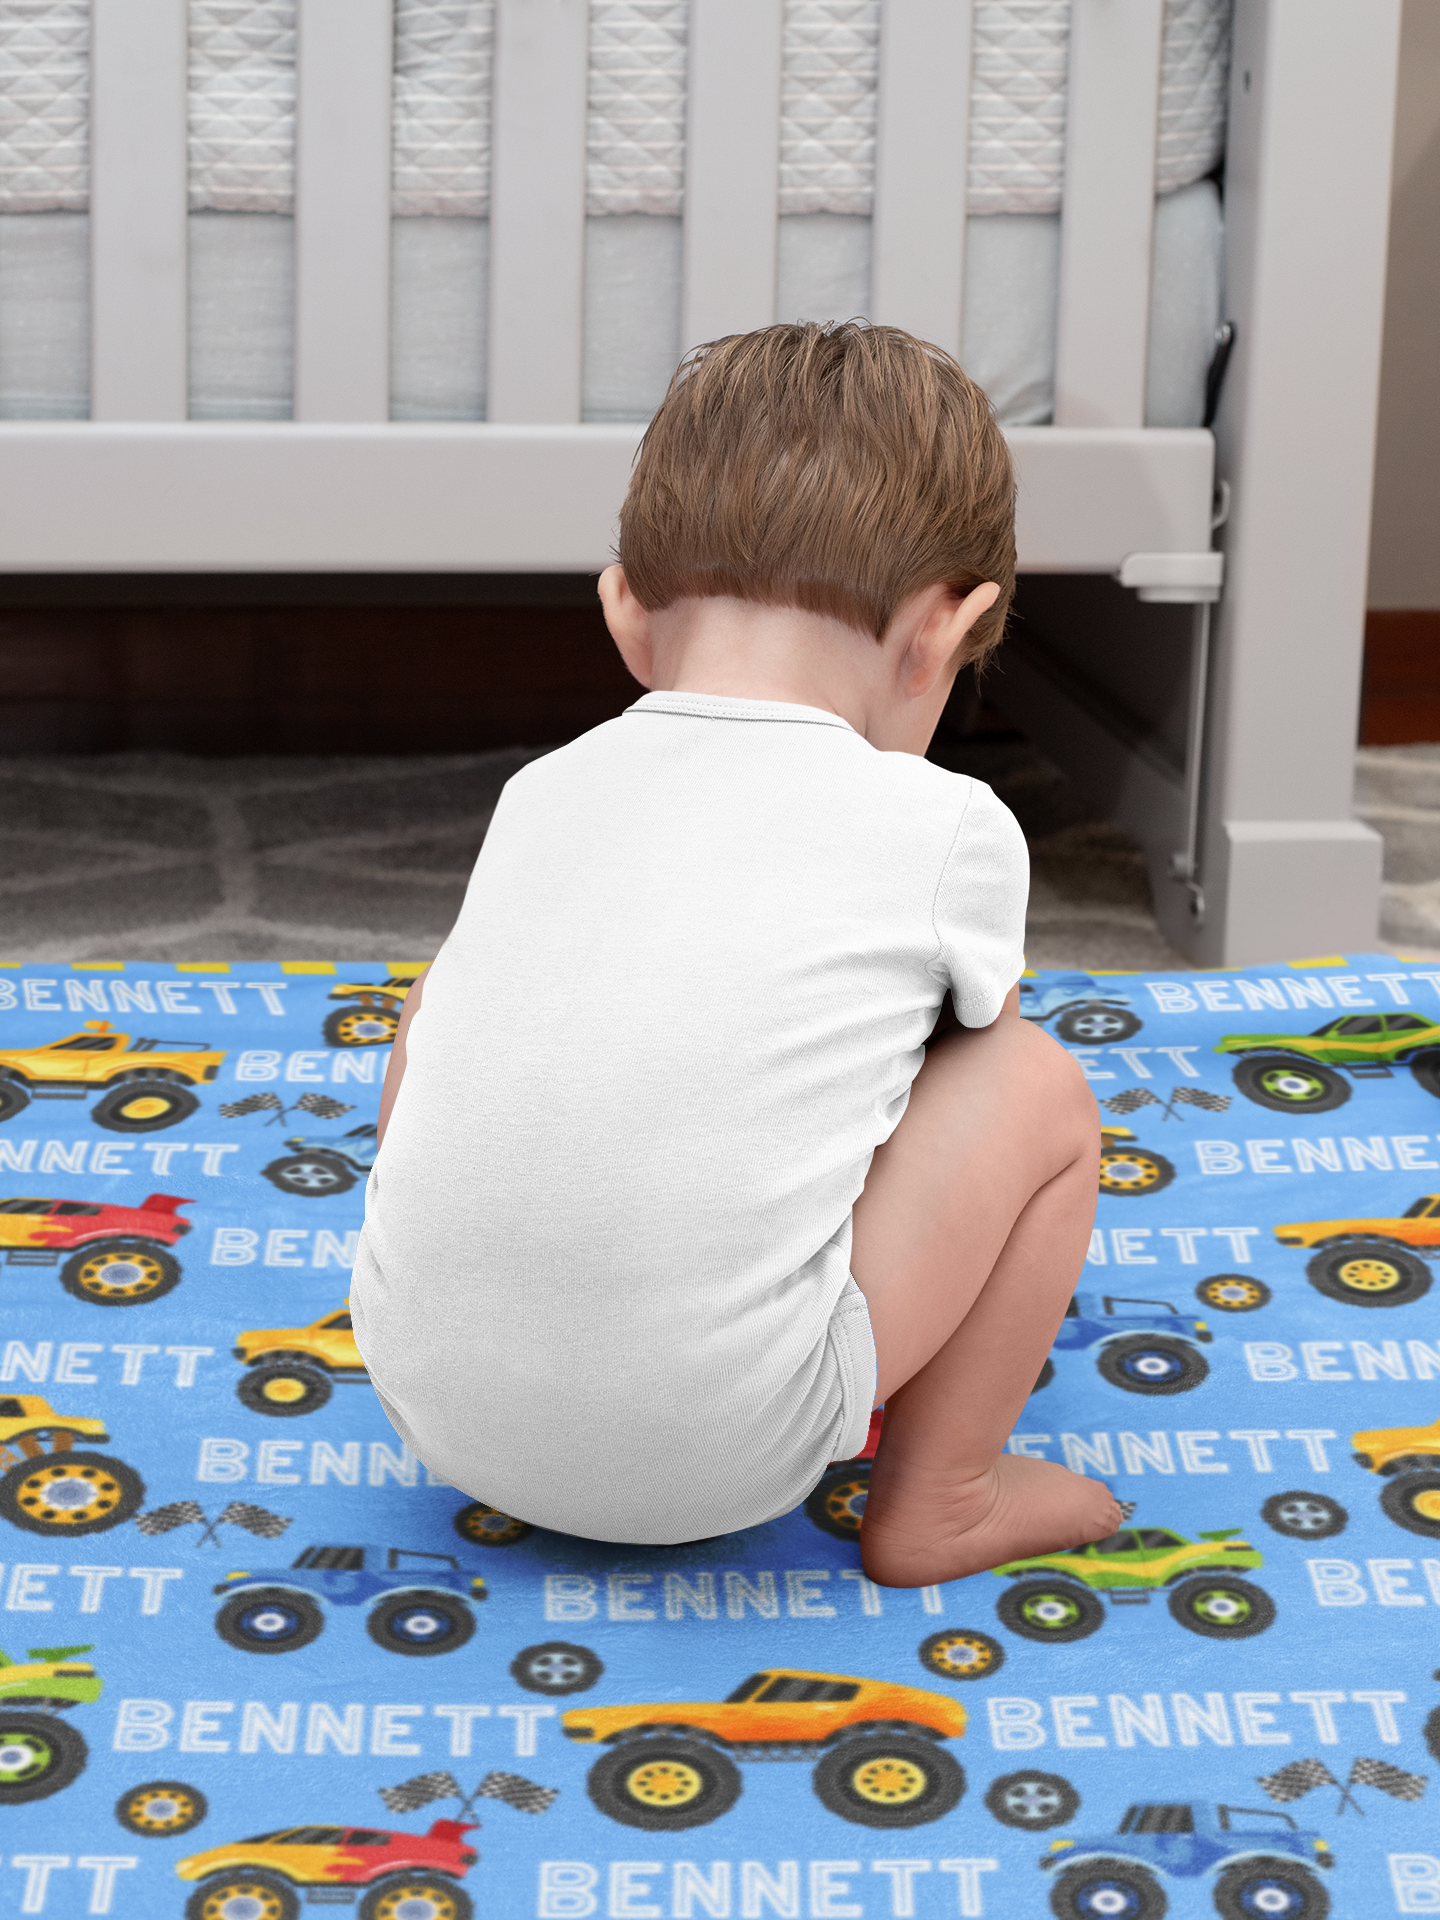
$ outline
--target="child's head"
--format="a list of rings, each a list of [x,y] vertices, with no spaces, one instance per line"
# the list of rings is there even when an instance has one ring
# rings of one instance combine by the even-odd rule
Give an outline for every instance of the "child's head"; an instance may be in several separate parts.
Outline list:
[[[700,347],[683,362],[643,441],[620,520],[619,559],[635,598],[652,614],[689,597],[722,596],[827,615],[880,640],[897,608],[914,593],[943,582],[962,595],[986,581],[997,583],[1000,597],[972,628],[965,657],[980,660],[1000,641],[1015,582],[1014,479],[1009,452],[984,393],[947,353],[900,330],[853,322],[779,324]]]

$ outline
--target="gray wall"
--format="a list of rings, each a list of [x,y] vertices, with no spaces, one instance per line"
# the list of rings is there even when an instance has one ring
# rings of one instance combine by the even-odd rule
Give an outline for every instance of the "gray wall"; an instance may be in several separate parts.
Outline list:
[[[1368,601],[1373,609],[1440,608],[1440,0],[1405,0],[1403,18]]]

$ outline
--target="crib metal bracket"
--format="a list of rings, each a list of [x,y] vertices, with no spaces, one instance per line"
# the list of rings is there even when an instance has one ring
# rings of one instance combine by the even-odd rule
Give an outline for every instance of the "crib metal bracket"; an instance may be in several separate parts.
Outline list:
[[[1133,552],[1123,556],[1117,576],[1121,585],[1136,590],[1140,601],[1196,604],[1218,601],[1223,580],[1224,556],[1218,549],[1198,552]]]

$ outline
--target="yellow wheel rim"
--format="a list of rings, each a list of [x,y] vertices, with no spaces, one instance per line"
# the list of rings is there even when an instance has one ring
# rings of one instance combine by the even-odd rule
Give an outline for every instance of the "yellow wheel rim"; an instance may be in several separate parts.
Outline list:
[[[144,1095],[123,1103],[119,1110],[122,1117],[131,1121],[142,1121],[156,1119],[171,1111],[175,1103],[172,1099],[158,1095]]]
[[[1222,1282],[1210,1282],[1202,1290],[1202,1297],[1208,1304],[1223,1308],[1233,1309],[1243,1305],[1252,1305],[1260,1301],[1260,1291],[1253,1283],[1239,1280]]]
[[[258,1883],[238,1881],[222,1884],[207,1897],[201,1909],[203,1920],[231,1920],[231,1903],[243,1900],[254,1903],[254,1907],[244,1911],[252,1912],[258,1907],[260,1920],[280,1920],[283,1910],[279,1897],[274,1888]]]
[[[1375,1293],[1390,1291],[1402,1283],[1403,1277],[1394,1264],[1379,1258],[1362,1258],[1350,1261],[1339,1267],[1337,1276],[1342,1284],[1351,1290]]]
[[[310,1390],[307,1383],[292,1376],[274,1378],[264,1383],[261,1397],[272,1404],[293,1405],[304,1399]]]
[[[45,1464],[25,1476],[17,1488],[17,1504],[29,1518],[42,1522],[47,1531],[75,1527],[103,1517],[119,1504],[124,1494],[118,1482],[103,1468]]]
[[[108,1299],[133,1299],[143,1297],[163,1282],[164,1272],[159,1262],[152,1257],[138,1252],[102,1252],[85,1261],[77,1276],[79,1285],[91,1296]],[[108,1279],[106,1274],[116,1269],[129,1269],[125,1280]]]
[[[1428,1488],[1415,1493],[1408,1502],[1410,1509],[1416,1516],[1432,1522],[1440,1522],[1440,1488]]]
[[[1129,1153],[1102,1153],[1099,1185],[1105,1190],[1128,1192],[1143,1191],[1156,1185],[1160,1178],[1160,1169],[1152,1162]]]
[[[625,1788],[628,1797],[640,1806],[671,1809],[693,1803],[704,1790],[704,1778],[694,1766],[671,1759],[642,1762],[626,1775]]]
[[[873,1804],[900,1805],[912,1803],[924,1793],[928,1784],[928,1776],[924,1768],[912,1761],[891,1755],[886,1755],[862,1762],[851,1773],[851,1786],[857,1797]]]
[[[498,1546],[509,1545],[524,1537],[529,1530],[528,1524],[478,1501],[463,1513],[460,1524],[464,1536],[479,1544]]]
[[[825,1499],[825,1513],[830,1520],[859,1534],[861,1523],[861,1514],[868,1491],[868,1476],[858,1476],[830,1488]]]
[[[381,1044],[380,1040],[373,1030],[377,1026],[385,1029],[386,1037],[392,1037],[398,1027],[398,1016],[388,1011],[375,1009],[357,1009],[346,1014],[337,1024],[339,1034],[347,1041],[359,1041],[365,1044]]]
[[[984,1673],[994,1664],[994,1650],[975,1636],[958,1633],[948,1637],[932,1648],[930,1658],[936,1666],[959,1677],[971,1678]]]
[[[131,1824],[148,1833],[161,1835],[186,1828],[193,1820],[196,1810],[193,1798],[179,1790],[162,1793],[145,1793],[132,1797],[125,1808]]]
[[[452,1920],[457,1911],[455,1900],[437,1886],[423,1883],[388,1888],[374,1907],[375,1920],[395,1920],[402,1913],[407,1920],[437,1920]]]

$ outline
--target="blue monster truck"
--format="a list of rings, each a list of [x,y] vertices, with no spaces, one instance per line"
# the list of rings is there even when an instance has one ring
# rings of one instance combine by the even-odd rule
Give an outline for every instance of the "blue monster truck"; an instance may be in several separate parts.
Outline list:
[[[1130,996],[1102,988],[1088,973],[1075,972],[1056,975],[1041,987],[1033,980],[1021,977],[1019,1007],[1022,1017],[1043,1023],[1055,1016],[1054,1031],[1061,1040],[1072,1044],[1093,1046],[1125,1040],[1140,1030],[1143,1022],[1130,1011]]]
[[[1168,1301],[1138,1297],[1101,1295],[1098,1311],[1094,1294],[1078,1293],[1072,1298],[1053,1345],[1053,1353],[1097,1347],[1096,1366],[1102,1377],[1122,1390],[1145,1395],[1170,1395],[1194,1390],[1209,1375],[1208,1363],[1191,1342],[1211,1343],[1215,1337],[1204,1321],[1182,1314]],[[1164,1309],[1158,1314],[1121,1315],[1115,1309],[1124,1305]],[[1054,1378],[1054,1363],[1047,1359],[1035,1386],[1037,1392]]]
[[[1311,1867],[1332,1868],[1331,1849],[1318,1835],[1298,1829],[1292,1817],[1282,1812],[1217,1805],[1213,1819],[1207,1809],[1186,1804],[1130,1806],[1115,1835],[1052,1841],[1039,1863],[1043,1869],[1062,1868],[1049,1897],[1056,1920],[1160,1920],[1169,1905],[1162,1881],[1214,1875],[1212,1902],[1223,1920],[1324,1920],[1331,1908],[1330,1895]],[[1237,1816],[1269,1823],[1259,1828],[1233,1826]]]
[[[291,1567],[234,1572],[212,1589],[217,1596],[227,1596],[215,1619],[216,1632],[231,1646],[251,1653],[284,1653],[311,1644],[325,1628],[326,1606],[367,1607],[366,1629],[377,1645],[398,1654],[423,1656],[451,1652],[468,1642],[476,1626],[472,1605],[487,1598],[486,1581],[449,1554],[369,1546],[313,1546],[302,1552]]]
[[[345,1192],[367,1176],[378,1152],[376,1124],[371,1123],[354,1128],[342,1136],[298,1136],[285,1139],[289,1153],[264,1167],[262,1175],[283,1192],[302,1197],[322,1197]]]

